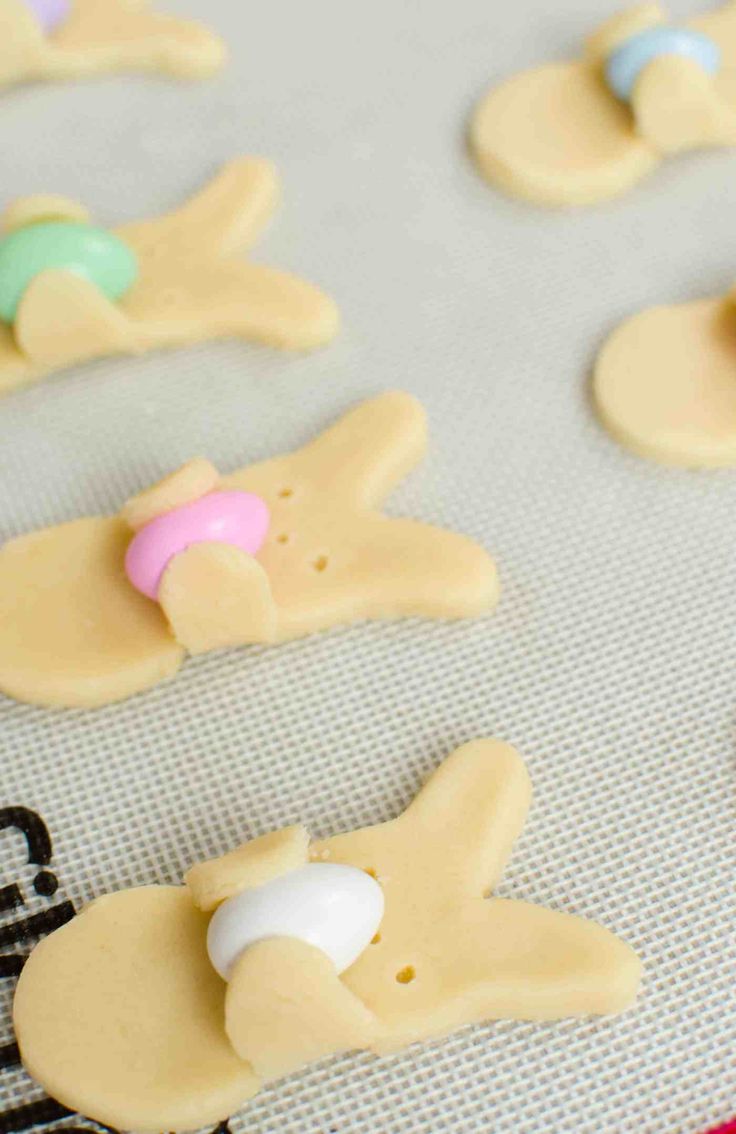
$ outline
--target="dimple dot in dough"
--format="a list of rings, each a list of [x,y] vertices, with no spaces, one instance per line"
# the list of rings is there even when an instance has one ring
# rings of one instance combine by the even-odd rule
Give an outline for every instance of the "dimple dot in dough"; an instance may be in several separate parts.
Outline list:
[[[594,400],[600,418],[611,434],[633,452],[663,463],[695,468],[722,467],[736,464],[736,307],[730,300],[716,299],[645,311],[624,322],[608,339],[597,358],[593,381]]]
[[[210,965],[205,946],[207,917],[195,908],[185,887],[145,887],[101,898],[32,951],[14,1001],[14,1024],[25,1067],[64,1105],[116,1127],[124,1115],[127,1129],[155,1134],[170,1129],[192,1129],[225,1119],[259,1088],[251,1069],[235,1055],[223,1032],[225,986]]]

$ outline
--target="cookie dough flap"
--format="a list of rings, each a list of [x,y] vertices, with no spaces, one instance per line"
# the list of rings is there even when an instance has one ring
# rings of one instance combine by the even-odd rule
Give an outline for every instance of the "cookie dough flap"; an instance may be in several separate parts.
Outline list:
[[[9,541],[0,550],[0,689],[18,700],[48,706],[91,707],[125,698],[176,673],[184,653],[172,637],[159,607],[132,589],[123,571],[124,552],[131,534],[120,519],[86,518]]]

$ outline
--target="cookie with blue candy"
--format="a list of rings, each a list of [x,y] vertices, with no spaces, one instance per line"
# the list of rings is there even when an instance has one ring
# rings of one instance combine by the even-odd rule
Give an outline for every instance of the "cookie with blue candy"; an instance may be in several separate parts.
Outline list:
[[[659,3],[644,3],[610,20],[589,39],[581,58],[574,61],[546,64],[522,72],[489,91],[475,110],[470,129],[470,146],[480,170],[490,182],[512,194],[542,205],[586,205],[624,193],[658,166],[667,155],[694,148],[736,144],[736,1],[731,0],[719,9],[680,25],[672,25]]]

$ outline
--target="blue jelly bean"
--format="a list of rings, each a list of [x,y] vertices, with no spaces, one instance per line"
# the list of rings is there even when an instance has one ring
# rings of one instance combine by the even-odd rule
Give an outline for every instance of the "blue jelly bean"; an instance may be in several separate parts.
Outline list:
[[[75,273],[91,281],[108,299],[117,300],[129,290],[138,277],[138,264],[134,251],[114,234],[81,222],[61,221],[47,221],[28,225],[13,232],[0,241],[0,320],[12,324],[24,293],[35,277],[46,269],[60,269]]]
[[[708,74],[715,74],[721,65],[721,52],[717,44],[707,36],[689,29],[658,26],[646,30],[630,38],[614,49],[606,61],[605,70],[606,81],[614,94],[623,101],[630,101],[637,80],[646,66],[656,58],[667,55],[676,55],[697,62]]]

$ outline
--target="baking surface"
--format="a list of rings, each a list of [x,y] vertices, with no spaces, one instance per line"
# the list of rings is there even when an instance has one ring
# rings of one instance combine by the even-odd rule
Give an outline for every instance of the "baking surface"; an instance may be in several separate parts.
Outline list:
[[[614,324],[641,307],[725,292],[736,274],[732,237],[736,152],[697,153],[671,161],[622,200],[579,212],[540,211],[502,198],[478,177],[463,148],[466,116],[487,85],[522,67],[569,54],[611,10],[609,0],[565,0],[564,12],[540,1],[354,4],[169,0],[171,12],[206,18],[230,44],[232,64],[203,86],[135,76],[17,89],[1,96],[3,198],[47,190],[82,199],[107,226],[172,207],[238,152],[275,159],[285,184],[282,208],[253,257],[311,279],[339,301],[345,327],[335,344],[312,356],[285,355],[235,342],[75,368],[0,401],[0,539],[96,511],[115,511],[126,497],[195,454],[208,455],[223,471],[295,446],[364,397],[395,386],[419,395],[431,417],[430,458],[396,491],[389,510],[455,528],[483,541],[499,562],[504,593],[497,613],[473,623],[410,622],[343,629],[278,648],[234,651],[188,662],[178,679],[124,704],[95,712],[49,712],[0,700],[0,804],[39,811],[52,837],[56,896],[35,897],[21,834],[0,832],[0,885],[20,884],[29,915],[130,885],[178,880],[188,864],[273,828],[303,820],[317,837],[392,817],[455,744],[478,735],[499,735],[519,747],[533,776],[536,802],[499,892],[594,918],[628,940],[645,960],[646,982],[639,1008],[615,1020],[479,1026],[389,1060],[343,1057],[265,1089],[230,1125],[233,1134],[540,1134],[698,1134],[736,1110],[734,874],[734,530],[736,471],[696,474],[662,468],[629,455],[608,439],[591,415],[586,385],[595,351]],[[0,1115],[43,1097],[0,1049]],[[12,1041],[8,1013],[14,981],[0,978],[0,1047]],[[0,913],[0,942],[10,951],[8,926],[25,912]],[[0,1121],[2,1131],[24,1129],[33,1111]],[[676,16],[695,15],[694,5],[676,4]]]

